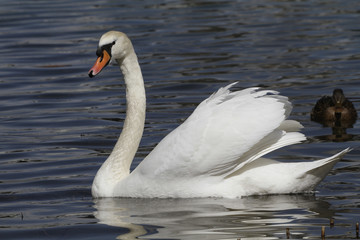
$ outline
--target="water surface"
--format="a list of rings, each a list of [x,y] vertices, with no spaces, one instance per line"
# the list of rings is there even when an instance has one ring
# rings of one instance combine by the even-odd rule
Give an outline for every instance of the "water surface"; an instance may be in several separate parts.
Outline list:
[[[12,1],[4,0],[0,12],[0,187],[0,235],[2,239],[132,239],[136,237],[151,239],[207,239],[286,238],[286,228],[290,228],[291,238],[319,238],[321,226],[326,226],[327,237],[342,239],[355,237],[355,223],[359,221],[360,188],[359,173],[359,123],[334,135],[332,129],[310,121],[310,110],[322,95],[329,95],[335,87],[342,88],[359,112],[360,83],[359,79],[360,49],[359,7],[356,0],[340,1],[156,1],[149,2],[141,1]],[[270,154],[272,158],[283,161],[310,160],[327,157],[347,147],[355,147],[317,188],[314,196],[284,196],[250,197],[235,200],[219,199],[92,199],[90,189],[94,174],[111,151],[121,130],[125,111],[124,83],[117,67],[109,67],[96,78],[88,79],[87,72],[94,63],[98,39],[102,33],[113,29],[126,32],[133,41],[144,75],[147,93],[147,120],[143,139],[133,164],[132,170],[164,136],[184,120],[200,102],[220,87],[239,80],[238,88],[259,86],[274,89],[289,97],[295,106],[291,118],[300,121],[309,140],[305,143],[288,147]],[[330,218],[335,218],[335,227],[329,227]]]

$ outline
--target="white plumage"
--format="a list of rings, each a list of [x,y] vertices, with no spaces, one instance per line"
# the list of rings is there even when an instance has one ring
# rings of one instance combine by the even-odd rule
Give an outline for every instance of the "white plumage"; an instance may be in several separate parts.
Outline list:
[[[280,95],[275,91],[252,88],[233,92],[229,90],[234,84],[222,88],[201,103],[184,123],[168,134],[136,168],[132,173],[129,172],[130,166],[140,142],[143,130],[145,117],[145,92],[141,70],[131,43],[125,34],[112,31],[102,35],[99,43],[98,60],[88,74],[92,77],[99,73],[112,58],[118,62],[125,79],[127,96],[127,114],[122,133],[111,154],[99,170],[94,180],[92,191],[93,197],[141,197],[145,198],[160,197],[186,198],[191,197],[220,197],[233,198],[247,195],[295,193],[312,191],[327,174],[333,166],[349,149],[343,151],[329,158],[311,162],[283,163],[263,158],[264,155],[279,148],[304,141],[305,136],[297,131],[302,127],[297,121],[287,120],[292,108],[291,104],[286,97]]]

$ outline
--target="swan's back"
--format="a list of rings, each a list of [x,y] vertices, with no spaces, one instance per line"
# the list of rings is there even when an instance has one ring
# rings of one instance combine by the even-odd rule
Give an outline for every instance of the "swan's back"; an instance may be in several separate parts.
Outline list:
[[[216,176],[229,177],[243,166],[255,160],[268,152],[287,145],[297,143],[305,139],[303,134],[296,132],[301,126],[298,122],[286,120],[291,111],[292,107],[287,98],[274,91],[263,90],[259,91],[255,88],[251,88],[240,91],[230,92],[229,89],[233,84],[219,90],[199,105],[187,120],[162,140],[155,148],[141,163],[136,169],[134,173],[139,172],[144,176],[168,179],[205,176]]]
[[[277,92],[252,88],[234,92],[229,91],[230,85],[221,89],[200,104],[186,121],[164,138],[127,178],[120,182],[115,191],[115,196],[146,197],[224,197],[233,198],[247,195],[296,193],[310,191],[324,178],[334,165],[349,149],[329,158],[311,162],[305,162],[283,163],[263,158],[262,156],[281,147],[301,142],[307,138],[297,131],[302,127],[298,122],[286,119],[290,113],[292,106],[286,97],[280,96]]]

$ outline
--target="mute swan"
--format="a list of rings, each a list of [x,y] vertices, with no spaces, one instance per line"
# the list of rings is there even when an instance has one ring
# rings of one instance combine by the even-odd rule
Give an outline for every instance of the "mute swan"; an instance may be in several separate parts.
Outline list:
[[[286,119],[293,108],[287,98],[274,91],[249,88],[241,91],[229,92],[234,83],[222,88],[201,103],[194,111],[189,118],[164,138],[130,174],[130,166],[141,140],[144,126],[146,102],[143,78],[139,63],[131,42],[125,34],[117,31],[110,31],[101,36],[97,53],[98,59],[89,72],[89,77],[95,77],[112,59],[118,63],[125,80],[127,105],[126,116],[122,132],[112,152],[96,174],[92,187],[92,197],[186,198],[199,197],[214,197],[235,198],[248,195],[298,193],[310,191],[323,179],[335,164],[349,149],[343,151],[331,157],[317,161],[285,163],[263,158],[262,156],[276,149],[305,140],[305,136],[297,131],[302,127],[300,123]]]
[[[344,95],[342,89],[334,89],[332,96],[324,96],[318,100],[311,112],[311,120],[325,124],[327,126],[340,125],[338,126],[350,127],[356,122],[357,118],[357,113],[355,108],[352,102],[347,99]]]

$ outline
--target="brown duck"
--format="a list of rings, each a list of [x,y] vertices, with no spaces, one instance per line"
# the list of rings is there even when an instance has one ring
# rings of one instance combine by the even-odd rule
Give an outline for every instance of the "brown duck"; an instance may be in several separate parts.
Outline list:
[[[356,122],[357,118],[357,113],[352,102],[347,99],[344,95],[342,89],[335,89],[332,96],[325,96],[318,100],[311,112],[311,120],[322,123],[327,126],[337,126],[350,127]]]

